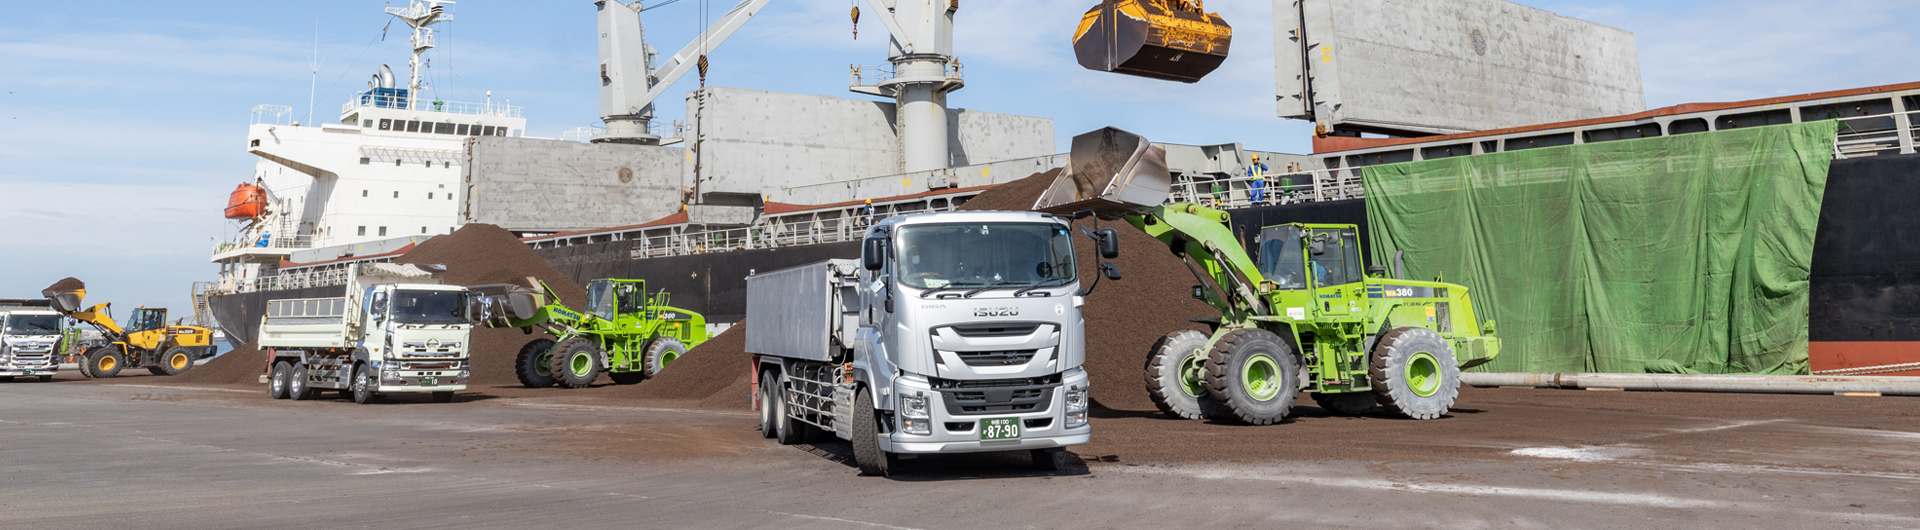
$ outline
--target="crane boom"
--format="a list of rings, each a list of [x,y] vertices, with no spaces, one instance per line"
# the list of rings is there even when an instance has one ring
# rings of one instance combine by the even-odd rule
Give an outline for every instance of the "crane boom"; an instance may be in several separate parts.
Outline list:
[[[595,141],[651,144],[658,143],[659,137],[649,134],[647,126],[652,117],[651,106],[673,84],[696,67],[703,56],[715,49],[772,0],[743,0],[693,40],[657,68],[649,68],[645,63],[635,64],[626,54],[636,46],[645,50],[644,39],[633,7],[615,0],[596,1],[601,10],[602,107],[603,119],[607,124],[607,133]],[[642,71],[639,76],[625,70],[636,67]],[[634,93],[641,95],[629,99],[625,96]]]

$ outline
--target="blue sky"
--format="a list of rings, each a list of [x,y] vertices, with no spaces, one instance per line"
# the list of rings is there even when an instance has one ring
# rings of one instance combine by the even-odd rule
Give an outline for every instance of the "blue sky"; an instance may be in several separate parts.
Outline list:
[[[242,147],[250,109],[259,104],[291,105],[304,123],[311,96],[314,120],[336,120],[338,106],[383,63],[404,70],[406,34],[397,28],[380,41],[386,2],[357,0],[277,1],[6,2],[0,10],[0,227],[0,297],[27,297],[65,275],[87,280],[97,298],[123,308],[160,304],[184,311],[191,281],[211,279],[216,269],[206,261],[213,241],[235,230],[219,216],[228,191],[249,177],[255,160]],[[950,99],[953,106],[1054,118],[1059,136],[1111,125],[1142,132],[1157,140],[1193,144],[1239,142],[1255,149],[1309,152],[1311,127],[1273,117],[1271,0],[1216,0],[1206,3],[1235,26],[1235,49],[1221,70],[1192,86],[1088,72],[1075,65],[1068,44],[1074,25],[1094,0],[966,0],[958,17],[955,49],[966,67],[968,86]],[[1920,3],[1909,0],[1689,0],[1599,2],[1522,0],[1525,4],[1635,32],[1648,106],[1731,100],[1915,81]],[[530,134],[551,137],[597,121],[595,14],[590,0],[507,2],[464,0],[442,30],[432,69],[436,98],[481,101],[487,92],[526,108]],[[711,56],[710,85],[848,97],[847,65],[884,63],[885,29],[869,15],[853,41],[846,0],[778,0]],[[644,14],[652,44],[668,55],[697,32],[702,0],[683,0]],[[698,85],[689,75],[658,106],[664,121],[684,117],[681,93]],[[732,0],[706,2],[716,17]],[[312,71],[317,24],[319,69]]]

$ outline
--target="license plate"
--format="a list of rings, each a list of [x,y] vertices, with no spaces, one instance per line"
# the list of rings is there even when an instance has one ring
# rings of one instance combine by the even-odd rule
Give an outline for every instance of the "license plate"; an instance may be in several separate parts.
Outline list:
[[[1021,436],[1021,424],[1019,418],[992,418],[981,421],[980,439],[984,441],[1001,440],[1018,440]]]
[[[421,377],[419,385],[422,386],[435,386],[438,384],[437,377],[428,376],[426,377]]]
[[[24,375],[30,376],[35,375],[35,371],[31,370],[24,370]]]

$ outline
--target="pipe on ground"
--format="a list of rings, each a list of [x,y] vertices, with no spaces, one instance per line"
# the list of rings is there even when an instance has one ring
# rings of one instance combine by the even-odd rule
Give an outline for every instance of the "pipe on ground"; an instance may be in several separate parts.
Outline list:
[[[1463,372],[1460,377],[1463,384],[1479,387],[1502,387],[1506,386],[1572,389],[1614,389],[1648,391],[1809,394],[1848,394],[1852,393],[1911,396],[1920,396],[1920,377],[1876,376],[1775,376],[1753,375],[1661,374],[1569,373],[1495,373]]]

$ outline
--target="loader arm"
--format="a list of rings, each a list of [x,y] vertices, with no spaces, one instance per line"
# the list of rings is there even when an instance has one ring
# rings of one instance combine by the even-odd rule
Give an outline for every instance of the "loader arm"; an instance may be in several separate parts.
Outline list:
[[[124,329],[113,319],[107,311],[109,304],[102,303],[80,311],[60,311],[67,316],[94,326],[99,330],[111,341],[120,341],[124,339],[125,333]]]
[[[1226,292],[1212,291],[1205,300],[1233,321],[1248,316],[1269,316],[1270,311],[1258,295],[1264,277],[1230,229],[1227,212],[1187,203],[1142,208],[1140,214],[1127,216],[1129,222],[1147,234],[1171,245],[1180,245],[1179,252],[1197,276],[1204,274],[1211,283]]]

